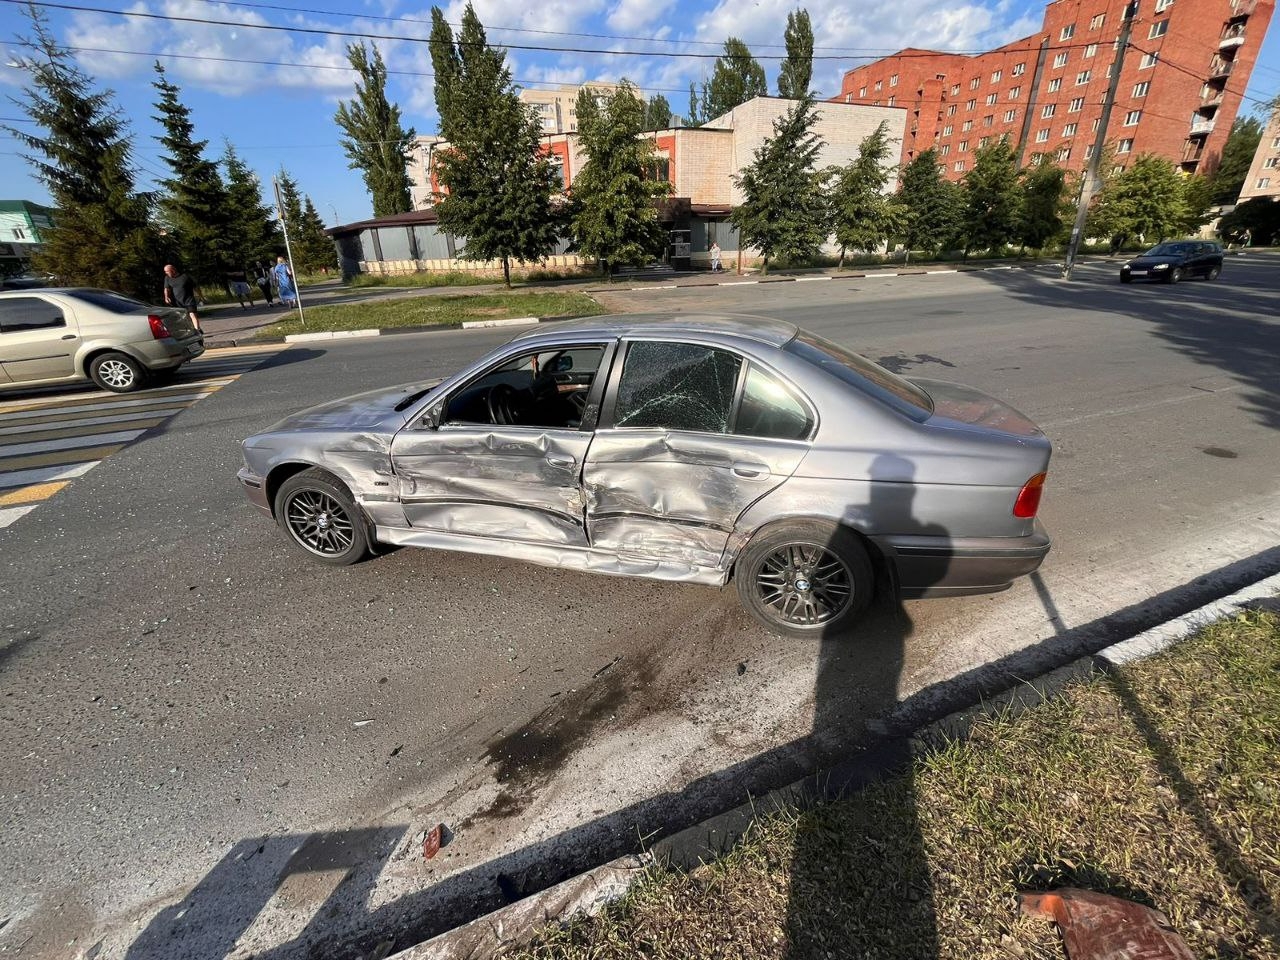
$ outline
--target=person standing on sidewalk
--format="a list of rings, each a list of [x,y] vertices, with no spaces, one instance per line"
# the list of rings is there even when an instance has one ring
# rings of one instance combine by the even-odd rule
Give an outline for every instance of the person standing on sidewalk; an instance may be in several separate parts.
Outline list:
[[[717,241],[713,241],[710,250],[711,269],[713,273],[721,271],[721,249]]]
[[[164,287],[164,301],[168,305],[181,307],[187,312],[196,331],[200,331],[198,293],[195,283],[189,275],[179,272],[174,264],[166,264],[163,269],[165,274]]]
[[[281,302],[287,307],[291,308],[296,306],[297,294],[294,284],[294,278],[285,257],[279,255],[276,265],[272,271]]]
[[[269,307],[273,304],[272,282],[269,275],[265,269],[259,267],[256,280],[256,284],[262,293]]]

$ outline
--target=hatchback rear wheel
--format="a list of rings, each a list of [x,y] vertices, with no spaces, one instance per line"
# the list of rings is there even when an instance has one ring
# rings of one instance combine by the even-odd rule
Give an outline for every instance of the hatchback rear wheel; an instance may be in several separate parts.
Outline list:
[[[1221,270],[1221,266],[1212,266],[1206,275],[1205,279],[1211,281],[1215,280],[1220,276]]]
[[[291,545],[311,558],[332,565],[350,565],[364,558],[369,553],[369,537],[365,519],[348,490],[331,475],[313,468],[298,473],[284,482],[276,494],[274,504],[276,518]]]
[[[800,521],[768,528],[749,543],[736,564],[735,578],[740,599],[749,613],[775,633],[802,638],[834,637],[848,632],[871,599],[874,577],[866,550],[855,532],[832,522]]]
[[[89,366],[89,375],[96,385],[105,390],[121,393],[129,392],[139,389],[143,384],[145,375],[142,366],[130,356],[117,352],[110,352],[94,357]]]

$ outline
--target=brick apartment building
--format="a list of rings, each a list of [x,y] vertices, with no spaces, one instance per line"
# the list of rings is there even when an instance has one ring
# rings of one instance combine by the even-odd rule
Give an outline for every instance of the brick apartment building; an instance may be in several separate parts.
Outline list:
[[[1280,203],[1280,110],[1276,110],[1269,118],[1239,197],[1240,202],[1257,197],[1269,197]]]
[[[1015,145],[1023,164],[1038,154],[1049,156],[1068,169],[1082,170],[1091,154],[1128,0],[1055,0],[1046,6],[1041,31],[986,53],[964,55],[910,48],[846,72],[837,101],[905,107],[910,111],[900,157],[904,163],[931,146],[938,148],[948,178],[958,180],[973,165],[974,150],[1003,136]],[[1187,173],[1215,170],[1275,6],[1275,0],[1139,0],[1105,141],[1116,153],[1115,166],[1124,166],[1130,156],[1148,152],[1167,157]]]

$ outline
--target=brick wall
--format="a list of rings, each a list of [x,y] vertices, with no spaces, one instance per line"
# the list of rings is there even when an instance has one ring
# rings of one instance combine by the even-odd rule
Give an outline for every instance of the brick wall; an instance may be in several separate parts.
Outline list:
[[[1260,196],[1269,196],[1280,201],[1280,109],[1271,115],[1253,159],[1249,172],[1239,198],[1241,201]]]

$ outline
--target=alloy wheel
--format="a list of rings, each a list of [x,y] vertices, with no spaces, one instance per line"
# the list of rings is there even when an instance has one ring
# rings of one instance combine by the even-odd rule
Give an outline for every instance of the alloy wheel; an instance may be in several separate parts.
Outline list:
[[[344,506],[334,497],[324,491],[303,489],[292,495],[286,503],[285,512],[288,529],[295,540],[307,549],[321,556],[340,556],[352,547],[354,539],[353,523]]]
[[[133,384],[135,377],[135,371],[129,364],[124,361],[116,359],[107,359],[98,365],[98,373],[102,380],[111,387],[120,388],[127,388]]]
[[[782,623],[804,627],[816,626],[835,619],[848,607],[853,597],[852,577],[846,564],[837,556],[821,545],[810,543],[792,543],[780,547],[764,559],[756,578],[756,591],[765,608]]]

